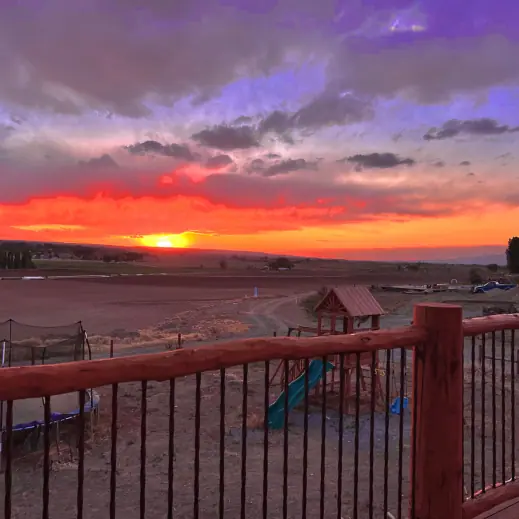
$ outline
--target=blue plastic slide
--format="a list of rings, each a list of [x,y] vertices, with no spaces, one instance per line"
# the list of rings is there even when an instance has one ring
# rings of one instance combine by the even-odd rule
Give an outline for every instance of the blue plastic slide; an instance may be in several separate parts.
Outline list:
[[[268,415],[268,426],[273,429],[278,429],[282,428],[284,424],[285,408],[285,392],[282,392],[275,402],[269,406]],[[294,407],[304,399],[305,389],[305,373],[303,372],[299,377],[291,382],[288,387],[288,411],[292,410]],[[323,364],[322,360],[313,360],[309,363],[308,374],[308,389],[309,391],[317,385],[321,378],[323,373]],[[331,363],[327,361],[326,372],[330,371],[335,366]]]

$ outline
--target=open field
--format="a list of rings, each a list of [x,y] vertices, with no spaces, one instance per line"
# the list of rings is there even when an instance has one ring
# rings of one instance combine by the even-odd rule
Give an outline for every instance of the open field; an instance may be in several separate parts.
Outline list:
[[[46,259],[34,260],[36,269],[26,271],[27,276],[33,274],[52,275],[81,274],[152,273],[163,272],[173,274],[187,274],[203,276],[212,275],[223,276],[264,276],[261,270],[267,263],[263,257],[239,257],[214,254],[184,254],[180,251],[179,255],[154,258],[145,261],[109,263],[98,261],[70,259]],[[405,262],[400,263],[310,259],[312,260],[296,260],[293,272],[283,272],[282,276],[360,276],[359,282],[363,282],[372,277],[370,283],[385,282],[427,282],[440,277],[446,281],[455,278],[460,282],[466,281],[471,267],[466,265],[434,264],[419,263],[414,265],[420,270],[402,270],[401,267],[410,264]],[[19,276],[25,274],[19,270],[3,270],[0,277]],[[221,261],[225,261],[225,269],[221,268]],[[478,266],[482,271],[486,271],[486,267]]]
[[[23,280],[0,280],[0,320],[11,318],[19,322],[42,326],[53,326],[82,321],[96,351],[107,350],[110,340],[114,339],[116,351],[144,347],[163,347],[176,341],[179,332],[189,342],[222,340],[238,336],[252,336],[271,335],[274,331],[285,334],[288,325],[311,324],[310,317],[300,306],[301,300],[324,285],[356,284],[377,285],[390,283],[405,284],[447,282],[454,278],[461,283],[467,280],[470,266],[428,265],[417,272],[398,270],[396,264],[363,262],[336,262],[315,260],[309,266],[299,266],[291,272],[260,272],[230,264],[227,270],[193,270],[189,272],[175,269],[175,264],[161,265],[170,269],[168,275],[125,275],[107,278]],[[375,295],[388,314],[382,318],[382,326],[398,326],[411,323],[413,303],[423,301],[454,301],[463,303],[466,316],[481,315],[482,307],[495,297],[490,294],[478,296],[467,293],[416,295],[375,291]],[[85,272],[78,265],[88,264],[89,269],[122,274],[117,268],[140,268],[136,265],[106,264],[102,262],[76,261],[73,268],[53,271],[50,264],[61,264],[62,260],[47,260],[46,269],[29,272],[42,274],[74,275]],[[259,288],[259,298],[252,298],[254,287]],[[145,264],[145,268],[155,271],[156,266]],[[66,267],[70,262],[63,260]],[[13,274],[17,271],[4,271]]]

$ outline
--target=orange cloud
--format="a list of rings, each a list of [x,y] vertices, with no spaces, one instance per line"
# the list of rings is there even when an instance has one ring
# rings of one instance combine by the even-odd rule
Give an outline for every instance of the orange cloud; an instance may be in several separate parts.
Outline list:
[[[416,216],[401,216],[391,213],[361,215],[366,206],[362,200],[352,201],[353,209],[338,205],[330,206],[319,202],[274,208],[237,208],[213,203],[204,198],[183,196],[156,198],[150,197],[116,199],[100,195],[87,200],[76,197],[35,198],[21,204],[0,206],[0,236],[5,239],[14,239],[131,245],[141,245],[152,236],[186,236],[186,241],[181,244],[203,248],[269,251],[311,255],[344,256],[344,250],[404,247],[457,247],[500,243],[504,246],[508,238],[516,233],[514,222],[519,221],[519,209],[510,209],[498,204],[472,209],[460,214],[430,217],[421,216],[420,212],[435,214],[434,206],[416,207]],[[348,221],[348,213],[352,212],[352,221]]]

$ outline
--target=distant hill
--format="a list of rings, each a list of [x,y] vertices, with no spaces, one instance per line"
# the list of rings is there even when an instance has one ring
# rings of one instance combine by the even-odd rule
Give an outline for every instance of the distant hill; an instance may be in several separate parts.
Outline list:
[[[463,256],[442,260],[438,260],[430,261],[430,263],[443,263],[454,264],[477,265],[483,265],[496,264],[502,266],[506,265],[506,257],[504,253],[502,254],[488,254],[469,256]]]
[[[295,255],[276,252],[256,252],[237,250],[202,249],[196,248],[163,248],[145,247],[133,245],[121,246],[51,242],[0,240],[0,249],[7,249],[16,251],[30,250],[34,252],[51,252],[57,255],[73,254],[81,249],[88,249],[97,255],[134,252],[154,259],[173,257],[195,258],[208,257],[224,257],[240,259],[264,259],[282,256],[295,260],[303,260],[308,258],[334,262],[339,261],[378,261],[394,263],[420,262],[422,263],[470,264],[486,265],[491,264],[506,265],[505,252],[500,252],[500,246],[489,246],[461,248],[451,248],[441,251],[425,248],[351,250],[343,249],[336,249],[336,258],[330,257],[330,250],[322,251],[322,257],[319,250],[307,251],[308,254]],[[433,257],[442,252],[448,257],[444,258]],[[374,250],[378,252],[376,260],[372,258]]]

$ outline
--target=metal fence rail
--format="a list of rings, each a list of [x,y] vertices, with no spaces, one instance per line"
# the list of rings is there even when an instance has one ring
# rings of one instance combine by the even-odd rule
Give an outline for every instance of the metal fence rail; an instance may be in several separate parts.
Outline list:
[[[19,460],[19,446],[13,433],[13,401],[7,402],[7,423],[5,444],[4,517],[8,519],[22,513],[24,517],[50,517],[62,515],[72,505],[75,493],[76,518],[88,517],[90,509],[101,504],[113,519],[117,514],[131,517],[204,517],[211,510],[218,510],[218,517],[262,518],[273,517],[386,517],[390,511],[395,518],[407,517],[410,493],[410,408],[393,414],[390,409],[393,399],[389,376],[382,383],[390,396],[376,394],[378,388],[367,380],[374,376],[378,360],[373,352],[367,375],[363,373],[358,352],[352,385],[355,393],[351,416],[343,414],[347,371],[341,369],[336,394],[316,393],[309,376],[311,359],[304,359],[304,393],[299,404],[293,409],[288,381],[281,396],[269,387],[269,375],[275,363],[269,361],[192,375],[159,383],[145,381],[97,388],[104,404],[91,438],[88,415],[81,411],[72,427],[74,442],[56,449],[60,439],[51,418],[52,397],[44,397],[45,418],[37,464],[42,468],[32,473],[33,489],[28,491],[15,469],[18,462],[27,470],[26,460]],[[406,349],[385,351],[381,355],[389,373],[392,354],[401,361],[398,371],[398,398],[405,400]],[[281,424],[275,424],[269,408],[277,396],[283,402]],[[76,483],[71,486],[68,471],[53,471],[65,461],[75,465]],[[99,485],[95,458],[104,450],[103,489]],[[326,368],[328,357],[324,357],[321,378],[323,387],[331,377]],[[83,410],[89,395],[83,389],[78,395]],[[123,491],[132,480],[136,486],[130,498]],[[131,477],[121,474],[122,467],[129,463],[131,457]],[[339,354],[337,370],[345,366],[345,354]],[[166,499],[161,499],[156,487],[158,478]],[[284,360],[281,365],[287,375],[290,361]]]
[[[516,341],[516,331],[513,329],[481,334],[467,338],[465,342],[465,407],[464,419],[465,425],[465,492],[467,497],[473,498],[492,489],[516,480],[516,458],[517,454],[516,429],[519,424],[516,417]]]

